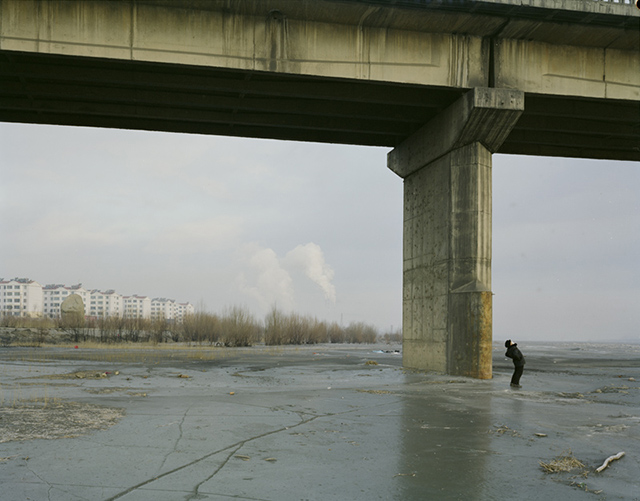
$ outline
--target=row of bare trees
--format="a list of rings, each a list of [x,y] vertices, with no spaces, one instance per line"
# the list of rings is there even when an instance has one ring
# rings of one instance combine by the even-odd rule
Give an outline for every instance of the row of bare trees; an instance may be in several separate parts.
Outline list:
[[[135,342],[150,342],[155,344],[165,342],[182,342],[232,347],[250,346],[261,341],[268,345],[335,343],[374,343],[380,338],[376,328],[363,322],[355,322],[343,327],[335,322],[330,323],[313,317],[283,312],[274,307],[266,316],[263,322],[258,321],[247,309],[239,307],[229,307],[219,314],[199,312],[189,315],[182,322],[177,323],[162,319],[158,320],[127,318],[88,319],[72,317],[57,319],[32,319],[12,317],[3,317],[0,321],[0,327],[29,327],[44,331],[56,329],[66,331],[74,342],[91,340],[103,343]],[[385,334],[382,339],[387,342],[395,342],[398,335]]]
[[[379,333],[373,326],[360,322],[343,327],[336,323],[328,323],[309,316],[305,316],[294,313],[286,313],[274,308],[267,314],[262,325],[248,312],[234,306],[221,315],[206,313],[197,313],[186,318],[183,323],[182,341],[201,343],[220,344],[226,346],[248,346],[260,341],[267,345],[335,343],[375,343]]]
[[[229,347],[250,346],[260,340],[262,330],[251,313],[241,307],[230,307],[220,315],[202,312],[186,316],[181,325],[181,341],[192,342],[200,344],[224,345]]]

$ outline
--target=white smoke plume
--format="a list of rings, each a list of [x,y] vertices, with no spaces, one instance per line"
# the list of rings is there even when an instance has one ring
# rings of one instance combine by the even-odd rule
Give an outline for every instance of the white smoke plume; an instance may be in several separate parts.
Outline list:
[[[261,308],[265,311],[275,304],[286,310],[294,309],[294,292],[293,281],[288,271],[282,267],[276,254],[272,249],[260,247],[256,245],[249,245],[244,250],[245,257],[243,261],[247,271],[239,274],[238,281],[241,290],[258,301]]]
[[[326,299],[335,305],[336,299],[336,291],[332,281],[334,277],[334,271],[325,261],[324,255],[322,249],[316,243],[309,243],[305,245],[299,245],[285,255],[285,263],[301,268],[307,277],[317,284],[322,290]]]
[[[305,245],[299,245],[287,253],[281,260],[271,248],[263,248],[256,244],[251,244],[244,247],[241,253],[241,264],[245,270],[238,275],[237,283],[242,292],[258,301],[261,308],[266,311],[274,305],[283,310],[292,310],[296,307],[294,284],[291,272],[296,269],[302,271],[304,275],[320,287],[326,300],[334,304],[336,300],[336,290],[332,282],[334,275],[333,269],[326,263],[322,249],[316,243],[309,243]]]

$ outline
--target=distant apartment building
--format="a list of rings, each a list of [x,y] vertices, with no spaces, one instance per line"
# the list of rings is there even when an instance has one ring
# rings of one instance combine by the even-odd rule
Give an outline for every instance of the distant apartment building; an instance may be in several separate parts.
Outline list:
[[[103,292],[98,290],[92,290],[90,294],[90,300],[88,312],[88,317],[97,319],[112,318],[122,318],[124,314],[124,307],[123,296],[117,293],[113,290],[108,290]]]
[[[90,301],[90,291],[82,287],[82,283],[70,286],[66,288],[70,294],[75,294],[80,296],[83,302],[85,310],[85,315],[87,314],[89,301]]]
[[[195,311],[194,306],[189,303],[176,303],[175,308],[175,318],[176,322],[182,322],[187,315],[193,315]]]
[[[61,314],[61,306],[64,300],[72,294],[77,294],[83,300],[85,317],[93,319],[120,318],[164,319],[181,322],[186,315],[194,313],[194,307],[189,303],[177,303],[174,299],[158,298],[152,300],[146,296],[135,295],[131,296],[124,296],[112,290],[101,291],[96,289],[90,290],[83,288],[81,284],[70,286],[59,284],[51,284],[43,286],[32,280],[25,278],[17,278],[10,280],[0,279],[0,316],[40,317],[59,318]]]
[[[64,285],[60,284],[48,284],[42,288],[43,294],[43,315],[49,318],[56,318],[60,317],[60,305],[69,294]]]
[[[124,318],[134,318],[147,319],[151,318],[151,299],[146,296],[132,295],[134,296],[123,296],[123,314]]]
[[[182,322],[186,315],[193,314],[194,312],[194,307],[189,303],[177,303],[174,299],[158,298],[154,298],[151,302],[151,319],[163,319],[174,322]]]
[[[154,298],[151,302],[151,318],[155,320],[160,320],[162,319],[174,321],[175,317],[176,304],[175,300],[163,298]]]
[[[0,279],[0,313],[4,316],[31,317],[38,317],[43,315],[43,295],[42,286],[38,283],[32,280],[25,278],[15,278],[10,280]]]
[[[60,307],[63,301],[71,294],[76,294],[81,297],[84,307],[85,317],[88,313],[88,306],[90,293],[79,284],[71,286],[65,286],[61,284],[50,284],[42,287],[43,299],[43,316],[50,318],[59,318],[61,313]]]

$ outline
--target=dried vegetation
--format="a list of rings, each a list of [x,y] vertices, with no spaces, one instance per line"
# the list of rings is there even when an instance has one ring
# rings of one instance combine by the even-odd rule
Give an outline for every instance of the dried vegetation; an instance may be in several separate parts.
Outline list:
[[[575,458],[570,450],[563,453],[549,462],[548,463],[541,461],[539,463],[543,470],[548,473],[571,472],[575,470],[586,470],[586,466],[582,462]]]

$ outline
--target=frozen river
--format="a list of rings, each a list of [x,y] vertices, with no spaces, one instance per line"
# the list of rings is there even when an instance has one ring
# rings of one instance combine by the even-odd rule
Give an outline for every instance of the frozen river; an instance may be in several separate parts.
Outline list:
[[[397,346],[329,345],[227,349],[108,350],[56,348],[1,348],[0,480],[3,500],[121,499],[126,500],[287,500],[564,499],[640,499],[640,345],[519,343],[527,362],[519,391],[508,387],[512,366],[500,344],[494,347],[494,379],[485,381],[403,370]],[[584,465],[568,472],[546,473],[539,462],[549,464],[561,457],[575,459]],[[624,450],[626,454],[599,474],[594,471],[608,457]]]

